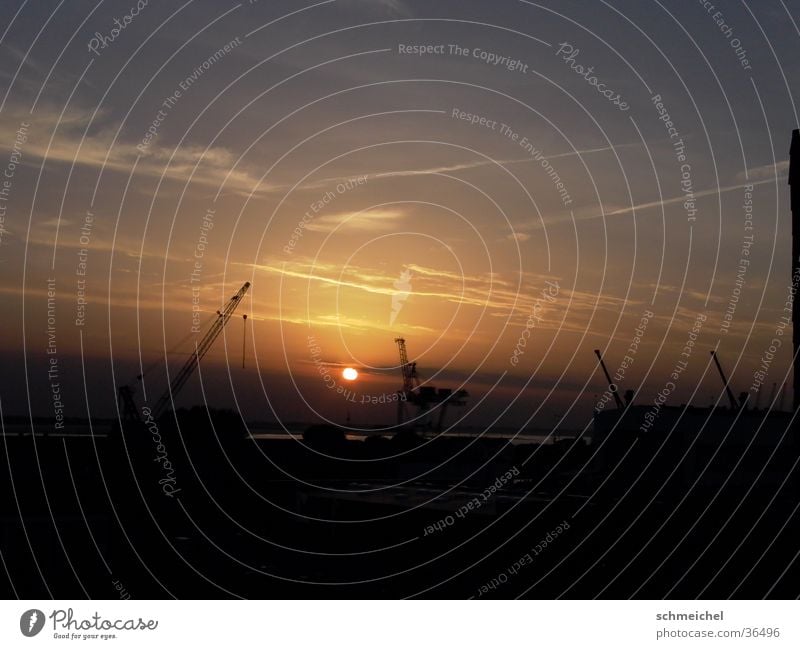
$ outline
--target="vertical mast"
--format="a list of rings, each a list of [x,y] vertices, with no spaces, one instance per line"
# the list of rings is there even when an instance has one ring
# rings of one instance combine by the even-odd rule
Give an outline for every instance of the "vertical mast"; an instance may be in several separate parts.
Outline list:
[[[792,219],[792,270],[791,287],[796,290],[800,273],[800,130],[794,129],[792,136],[790,155],[789,182],[790,186]],[[793,351],[794,355],[793,368],[793,407],[796,411],[800,406],[800,345],[800,300],[796,294],[793,297]]]

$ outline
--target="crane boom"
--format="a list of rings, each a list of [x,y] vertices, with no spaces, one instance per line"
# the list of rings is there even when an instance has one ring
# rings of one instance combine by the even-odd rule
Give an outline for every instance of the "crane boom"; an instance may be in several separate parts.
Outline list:
[[[246,282],[239,290],[225,305],[222,310],[217,312],[217,317],[199,343],[196,344],[195,350],[190,356],[180,370],[175,376],[169,386],[156,403],[152,411],[154,419],[158,419],[183,387],[199,363],[213,344],[223,329],[250,287],[250,283]]]
[[[617,408],[624,409],[624,404],[618,393],[618,388],[613,382],[607,369],[599,349],[595,349],[594,351],[598,358],[601,366],[609,385],[609,390],[614,397]]]
[[[714,360],[727,394],[732,410],[736,410],[740,407],[735,398],[719,361],[715,350],[711,350],[710,354]]]

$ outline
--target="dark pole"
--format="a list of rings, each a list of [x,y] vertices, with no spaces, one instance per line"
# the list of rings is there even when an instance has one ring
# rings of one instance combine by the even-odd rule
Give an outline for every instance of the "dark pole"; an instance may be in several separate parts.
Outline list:
[[[792,224],[792,285],[793,293],[797,287],[800,276],[800,130],[794,129],[792,136],[790,155],[789,180],[791,198]],[[794,293],[793,298],[793,350],[794,354],[793,369],[793,407],[796,411],[800,405],[800,353],[800,301]]]

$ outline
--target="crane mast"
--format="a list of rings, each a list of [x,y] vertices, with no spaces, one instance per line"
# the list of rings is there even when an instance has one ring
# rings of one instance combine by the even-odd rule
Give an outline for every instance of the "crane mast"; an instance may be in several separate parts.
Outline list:
[[[407,395],[412,392],[418,386],[418,380],[416,370],[416,362],[409,363],[407,353],[405,342],[405,338],[396,338],[395,342],[398,346],[400,358],[400,365],[403,381],[403,390]]]

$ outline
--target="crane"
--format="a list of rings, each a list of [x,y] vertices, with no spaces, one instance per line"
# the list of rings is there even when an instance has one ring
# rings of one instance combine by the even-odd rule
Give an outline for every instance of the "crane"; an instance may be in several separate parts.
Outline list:
[[[442,388],[438,389],[432,386],[421,386],[417,372],[417,362],[409,362],[404,338],[396,338],[400,359],[400,366],[403,382],[403,389],[397,393],[401,396],[398,400],[398,425],[403,425],[405,418],[405,402],[411,403],[416,406],[420,417],[438,405],[440,409],[435,431],[441,431],[448,405],[461,406],[465,405],[468,392],[462,389],[454,392],[450,389]]]
[[[230,298],[221,311],[217,311],[217,316],[201,340],[195,345],[195,349],[173,379],[168,387],[158,400],[152,410],[152,419],[157,419],[161,416],[183,387],[224,328],[250,287],[250,283],[246,281],[236,294]],[[119,388],[119,400],[122,406],[123,418],[128,421],[141,421],[141,416],[133,398],[133,389],[128,385],[124,385]]]
[[[602,369],[605,375],[609,385],[609,390],[612,394],[618,409],[622,410],[625,406],[619,395],[617,386],[613,382],[607,369],[599,349],[595,349],[594,352],[598,358]]]

